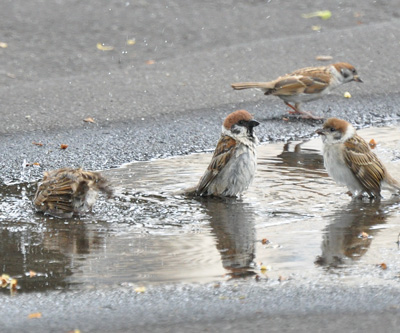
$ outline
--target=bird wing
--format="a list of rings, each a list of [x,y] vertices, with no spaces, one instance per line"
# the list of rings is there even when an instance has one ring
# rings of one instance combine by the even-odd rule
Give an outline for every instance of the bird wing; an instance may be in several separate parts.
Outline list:
[[[107,181],[101,174],[96,172],[86,171],[79,169],[64,168],[48,172],[46,172],[42,182],[39,185],[36,193],[33,202],[37,210],[44,212],[55,212],[72,213],[74,210],[73,202],[75,198],[80,198],[84,199],[88,190],[91,189],[104,192],[111,196],[112,190],[109,186]]]
[[[215,150],[211,161],[206,171],[202,177],[197,187],[196,191],[198,195],[202,195],[207,189],[211,182],[214,180],[229,161],[233,155],[237,147],[237,142],[232,138],[228,136],[224,135],[220,139]]]
[[[36,208],[40,211],[56,211],[73,212],[72,199],[77,187],[72,179],[65,173],[58,174],[54,174],[49,176],[45,176],[44,180],[40,184],[38,188],[33,202]]]
[[[380,195],[381,183],[385,176],[385,168],[375,154],[370,149],[367,143],[360,136],[355,136],[344,143],[345,147],[344,151],[345,161],[356,177],[364,187],[369,194]]]
[[[317,93],[321,92],[329,86],[329,82],[330,76],[328,72],[323,71],[310,68],[309,70],[295,72],[289,75],[281,77],[277,79],[275,85],[273,95],[290,95],[303,93],[308,94]]]

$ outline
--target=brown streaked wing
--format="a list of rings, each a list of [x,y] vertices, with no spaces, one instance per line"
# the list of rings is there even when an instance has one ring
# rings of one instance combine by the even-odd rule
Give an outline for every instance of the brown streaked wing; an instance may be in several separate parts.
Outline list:
[[[228,162],[233,154],[236,147],[236,140],[228,136],[222,136],[218,142],[217,146],[215,150],[211,161],[206,171],[198,184],[196,192],[200,194],[203,193],[212,181],[216,178],[219,173]]]
[[[54,205],[59,206],[60,209],[66,210],[72,210],[71,204],[74,191],[72,188],[73,181],[64,174],[58,174],[57,177],[48,179],[42,182],[39,187],[34,199],[34,205],[38,207],[40,210],[49,208],[54,210]],[[68,209],[66,207],[71,207]]]
[[[353,172],[356,177],[365,188],[368,193],[378,195],[380,194],[381,186],[381,182],[384,178],[385,174],[385,168],[375,154],[370,149],[365,141],[360,136],[355,136],[345,142],[345,146],[344,153],[346,162]]]

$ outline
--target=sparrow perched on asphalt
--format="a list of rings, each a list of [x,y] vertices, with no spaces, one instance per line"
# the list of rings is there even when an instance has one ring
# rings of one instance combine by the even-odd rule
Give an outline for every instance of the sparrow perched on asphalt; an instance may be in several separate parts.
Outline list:
[[[85,171],[81,169],[63,168],[62,169],[54,170],[44,173],[44,178],[39,184],[33,202],[33,204],[36,210],[45,214],[63,218],[69,218],[75,215],[82,215],[91,210],[95,202],[100,191],[105,193],[110,197],[113,192],[106,179],[98,172]]]
[[[386,188],[392,192],[396,192],[400,191],[400,183],[391,176],[378,158],[371,150],[365,140],[358,136],[353,126],[345,120],[334,118],[328,118],[324,124],[322,129],[315,131],[321,136],[323,143],[323,148],[324,164],[329,174],[337,183],[346,185],[353,195],[361,196],[366,192],[370,198],[375,197],[380,198],[381,188]]]
[[[269,82],[254,82],[232,83],[232,88],[236,90],[255,88],[262,90],[267,95],[274,95],[280,98],[293,110],[289,113],[297,114],[301,114],[302,118],[322,119],[313,115],[309,112],[300,109],[300,104],[306,102],[320,98],[325,95],[330,93],[334,89],[341,85],[352,81],[363,82],[359,77],[355,68],[350,64],[341,62],[326,66],[316,67],[309,67],[300,69]]]
[[[195,193],[200,196],[210,196],[233,197],[238,195],[247,189],[253,180],[256,169],[256,147],[258,140],[252,129],[260,124],[253,118],[250,113],[244,110],[239,110],[228,115],[223,124],[222,129],[222,133],[215,150],[210,164],[201,179],[196,188]]]

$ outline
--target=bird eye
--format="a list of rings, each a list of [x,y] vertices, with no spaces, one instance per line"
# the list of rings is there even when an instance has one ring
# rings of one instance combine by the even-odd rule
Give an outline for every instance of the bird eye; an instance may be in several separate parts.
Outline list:
[[[352,73],[355,74],[356,74],[356,69],[352,69]]]
[[[335,132],[337,130],[335,128],[331,127],[330,130],[331,132]]]
[[[244,121],[242,120],[241,119],[238,123],[238,125],[244,125]]]

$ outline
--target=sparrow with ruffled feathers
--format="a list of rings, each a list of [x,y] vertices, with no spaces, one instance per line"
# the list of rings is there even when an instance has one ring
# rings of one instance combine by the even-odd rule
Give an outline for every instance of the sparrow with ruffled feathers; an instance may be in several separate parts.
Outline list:
[[[250,82],[234,83],[231,85],[233,89],[238,90],[253,88],[263,91],[265,95],[274,95],[280,98],[293,110],[289,113],[300,114],[303,118],[322,119],[300,108],[301,103],[311,101],[320,98],[325,95],[330,93],[334,89],[341,85],[352,81],[363,82],[359,77],[355,68],[347,63],[341,62],[326,66],[316,67],[309,67],[300,69],[269,82]]]
[[[364,192],[370,197],[381,198],[381,189],[384,188],[394,192],[400,192],[400,183],[391,176],[377,156],[373,153],[365,140],[359,136],[353,126],[345,120],[334,118],[329,118],[317,132],[321,136],[323,143],[323,148],[324,164],[329,174],[337,183],[346,185],[352,194],[358,196],[362,196]]]
[[[63,168],[44,173],[44,178],[39,184],[33,202],[34,207],[38,212],[42,212],[48,215],[64,218],[69,218],[75,215],[82,215],[91,210],[97,198],[99,192],[103,192],[111,197],[113,191],[105,178],[98,172],[85,171],[81,169]]]
[[[252,181],[256,170],[256,147],[258,140],[252,129],[260,124],[253,118],[250,113],[244,110],[238,110],[227,116],[222,127],[222,133],[215,150],[210,164],[201,179],[196,188],[195,193],[200,196],[222,196],[233,197],[239,195],[248,188]]]

